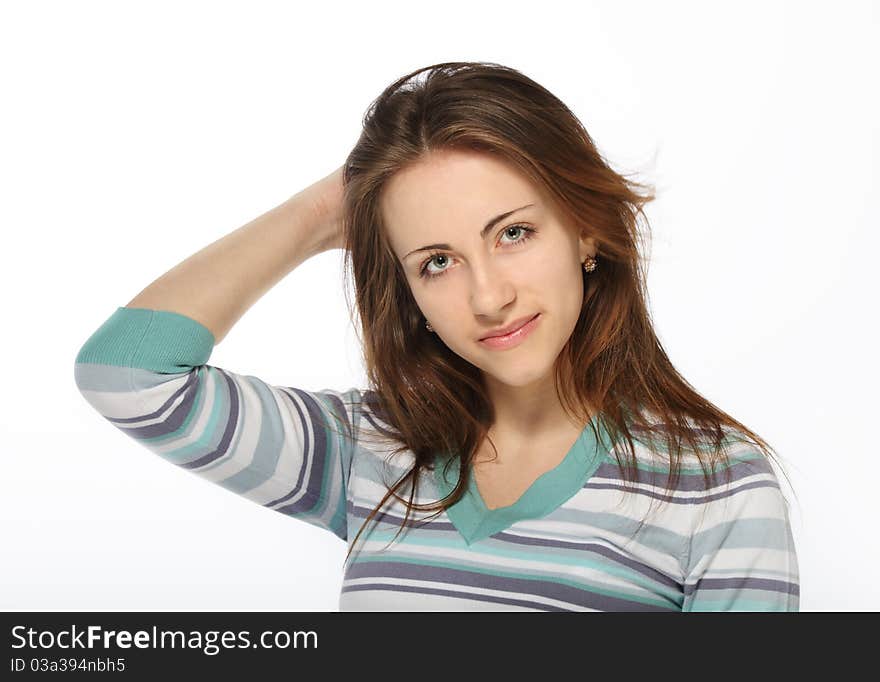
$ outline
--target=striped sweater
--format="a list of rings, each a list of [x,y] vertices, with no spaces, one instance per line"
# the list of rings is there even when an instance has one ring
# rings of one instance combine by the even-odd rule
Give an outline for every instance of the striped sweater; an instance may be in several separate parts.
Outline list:
[[[406,508],[392,496],[363,531],[344,569],[339,610],[450,611],[796,611],[799,607],[799,570],[786,502],[769,461],[755,448],[740,444],[730,451],[730,484],[722,476],[707,490],[697,460],[685,456],[681,478],[671,496],[664,493],[665,466],[636,441],[640,468],[636,491],[622,491],[623,477],[606,432],[594,421],[599,438],[588,425],[557,467],[539,476],[513,505],[488,509],[472,477],[467,494],[442,514],[412,511],[406,529],[395,538]],[[392,448],[367,435],[383,425],[367,389],[310,391],[277,385],[206,364],[214,347],[213,333],[192,318],[168,311],[121,307],[84,343],[75,360],[75,382],[87,402],[105,419],[153,453],[256,503],[327,530],[349,544],[386,491],[414,462],[410,450],[392,456]],[[435,502],[453,489],[455,461],[445,475],[440,452],[437,467],[421,474],[414,502]],[[638,527],[652,500],[652,515]]]

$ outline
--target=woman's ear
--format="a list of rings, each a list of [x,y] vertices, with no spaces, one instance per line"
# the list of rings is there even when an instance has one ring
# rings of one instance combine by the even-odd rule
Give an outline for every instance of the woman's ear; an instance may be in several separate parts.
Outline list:
[[[597,246],[595,238],[586,236],[586,230],[581,233],[579,249],[581,263],[589,256],[595,257],[597,253]]]

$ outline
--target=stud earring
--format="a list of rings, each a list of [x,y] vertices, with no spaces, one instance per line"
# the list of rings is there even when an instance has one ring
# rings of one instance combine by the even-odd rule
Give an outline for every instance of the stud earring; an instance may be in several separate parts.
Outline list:
[[[426,329],[433,332],[434,331],[429,322],[426,319],[425,323]]]

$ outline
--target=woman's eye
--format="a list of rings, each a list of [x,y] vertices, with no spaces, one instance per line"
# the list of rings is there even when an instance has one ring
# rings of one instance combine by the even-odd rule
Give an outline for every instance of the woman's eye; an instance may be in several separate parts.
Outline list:
[[[517,246],[531,239],[536,230],[522,225],[513,225],[507,227],[502,230],[502,236],[512,233],[523,235],[519,238],[507,243],[511,246]],[[419,277],[429,280],[442,276],[448,271],[448,268],[444,268],[438,272],[433,273],[428,270],[428,266],[437,259],[449,259],[445,254],[432,254],[429,258],[424,261],[419,270]]]

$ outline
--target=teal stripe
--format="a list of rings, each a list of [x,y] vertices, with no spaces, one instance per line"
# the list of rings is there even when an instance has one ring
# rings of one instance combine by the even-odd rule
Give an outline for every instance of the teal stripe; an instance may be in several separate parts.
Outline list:
[[[331,491],[335,475],[334,470],[334,465],[338,464],[340,473],[343,469],[344,459],[342,455],[343,450],[338,440],[325,423],[322,427],[326,435],[328,448],[323,460],[323,475],[319,500],[323,512],[331,503],[336,502],[330,522],[331,526],[337,534],[347,527],[346,520],[345,490],[344,477],[340,475],[343,483],[340,487],[339,493],[334,500]],[[339,454],[337,458],[333,456],[334,451]],[[319,407],[323,408],[318,400]],[[323,415],[326,420],[327,415]]]
[[[724,604],[723,608],[719,609],[719,605],[711,603],[705,604],[702,602],[691,607],[682,609],[685,612],[716,612],[720,610],[725,611],[748,611],[771,612],[794,612],[799,610],[795,604],[789,605],[777,603],[769,603],[765,601],[750,601],[737,598],[733,604]]]
[[[756,450],[749,450],[733,454],[727,453],[729,461],[725,467],[717,463],[714,469],[709,470],[719,472],[741,462],[749,462],[766,458],[763,454]],[[639,470],[648,471],[658,473],[669,473],[671,469],[670,463],[652,464],[639,460],[638,465]],[[699,465],[689,466],[682,463],[679,467],[679,472],[690,475],[703,474],[703,469]],[[620,466],[613,454],[609,454],[605,459],[606,463],[616,466]]]
[[[178,465],[186,464],[202,456],[217,446],[219,439],[217,432],[218,425],[225,424],[229,413],[229,403],[226,391],[216,390],[209,418],[203,431],[196,435],[196,441],[162,454],[169,461]],[[167,442],[189,436],[195,430],[190,428],[204,409],[207,396],[207,383],[204,376],[200,376],[196,388],[197,393],[192,410],[188,413],[178,429],[165,435],[143,439],[145,443],[157,446]]]

